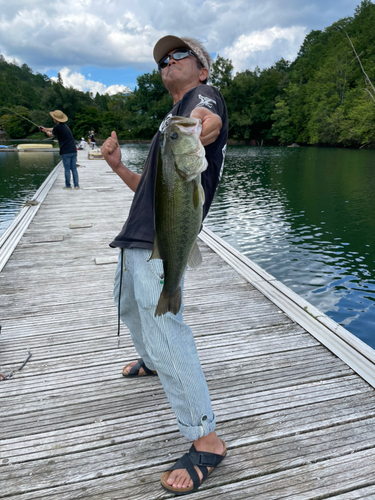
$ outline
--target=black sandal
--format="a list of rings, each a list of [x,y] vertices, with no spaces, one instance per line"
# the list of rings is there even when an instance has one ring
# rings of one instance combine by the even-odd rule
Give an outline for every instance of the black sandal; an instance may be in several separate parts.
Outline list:
[[[207,477],[222,461],[225,457],[227,452],[225,441],[222,441],[224,448],[223,454],[222,455],[206,452],[198,452],[193,444],[188,452],[176,462],[174,466],[167,470],[161,477],[161,484],[164,489],[176,495],[182,495],[189,494],[196,491]],[[190,477],[193,482],[193,486],[186,488],[174,488],[167,483],[169,477],[171,472],[177,469],[186,469]],[[193,466],[198,466],[203,476],[202,480],[200,480],[199,475]]]
[[[132,367],[128,374],[125,371],[129,364],[124,367],[122,372],[122,376],[132,378],[144,376],[157,376],[157,372],[153,371],[146,367],[146,366],[142,358],[138,359],[136,364]],[[139,372],[142,367],[145,373],[141,374]]]

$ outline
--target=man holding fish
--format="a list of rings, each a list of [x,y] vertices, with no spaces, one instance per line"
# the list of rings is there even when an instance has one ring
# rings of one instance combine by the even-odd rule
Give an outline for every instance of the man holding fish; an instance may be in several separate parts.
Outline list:
[[[161,124],[151,143],[150,150],[142,175],[132,172],[121,161],[121,153],[115,131],[103,144],[102,153],[108,164],[135,194],[128,218],[121,232],[110,245],[121,249],[115,278],[114,297],[122,320],[128,327],[140,359],[125,366],[122,374],[127,378],[158,375],[176,417],[178,426],[182,434],[193,443],[189,451],[171,468],[162,475],[161,484],[167,490],[179,496],[196,491],[205,478],[226,456],[226,445],[215,433],[215,419],[205,378],[200,364],[191,328],[183,322],[183,282],[187,264],[192,267],[199,265],[201,258],[196,238],[210,206],[222,173],[228,130],[226,106],[220,92],[207,84],[212,59],[201,43],[191,38],[179,38],[171,35],[161,38],[155,45],[153,54],[165,86],[173,98],[173,107]]]

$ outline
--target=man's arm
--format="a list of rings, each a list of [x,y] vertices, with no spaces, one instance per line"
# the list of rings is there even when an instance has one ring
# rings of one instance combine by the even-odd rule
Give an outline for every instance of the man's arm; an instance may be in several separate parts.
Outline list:
[[[46,133],[49,136],[54,137],[54,136],[52,132],[53,128],[50,128],[40,127],[41,131]]]
[[[198,107],[193,109],[190,116],[202,120],[202,129],[200,137],[201,143],[206,146],[212,143],[216,140],[220,133],[222,126],[222,121],[220,116],[203,107]]]
[[[116,132],[113,131],[108,139],[104,143],[101,148],[101,151],[105,159],[108,164],[112,169],[123,181],[131,190],[135,192],[140,181],[141,175],[133,172],[124,165],[121,161],[121,152],[117,138]]]

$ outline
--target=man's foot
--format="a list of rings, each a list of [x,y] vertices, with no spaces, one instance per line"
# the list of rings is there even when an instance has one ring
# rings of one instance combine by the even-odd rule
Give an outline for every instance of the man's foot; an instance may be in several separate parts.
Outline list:
[[[158,373],[147,368],[142,358],[141,358],[136,361],[134,361],[125,366],[122,371],[122,375],[125,377],[152,376],[156,376],[157,374]]]
[[[74,189],[80,189],[80,187],[79,186],[75,186]]]
[[[70,190],[73,188],[69,187],[63,187],[64,190]]]
[[[195,491],[204,479],[203,474],[199,467],[195,464],[194,468],[199,476],[199,483],[194,489],[193,481],[186,468],[172,470],[166,480],[166,482],[163,474],[162,483],[164,479],[167,485],[171,487],[170,491],[173,491],[178,494],[178,490],[186,491],[193,490]],[[193,442],[196,452],[211,453],[223,457],[218,459],[219,464],[226,454],[226,448],[225,444],[221,439],[217,437],[216,433],[214,431],[208,435]],[[206,467],[208,475],[212,471],[214,467]],[[168,471],[165,475],[168,475]]]

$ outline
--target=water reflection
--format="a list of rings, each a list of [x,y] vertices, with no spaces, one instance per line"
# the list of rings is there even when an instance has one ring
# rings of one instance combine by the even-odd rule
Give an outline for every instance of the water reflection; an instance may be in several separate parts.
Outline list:
[[[297,149],[229,147],[222,183],[206,222],[210,228],[270,273],[371,346],[375,348],[375,269],[375,238],[373,229],[375,224],[372,198],[375,186],[375,174],[372,164],[375,153],[371,151],[350,151],[335,149],[301,148]]]
[[[13,221],[16,214],[20,211],[26,200],[31,198],[55,166],[61,160],[57,150],[57,153],[23,152],[20,153],[2,152],[0,148],[0,236]]]

